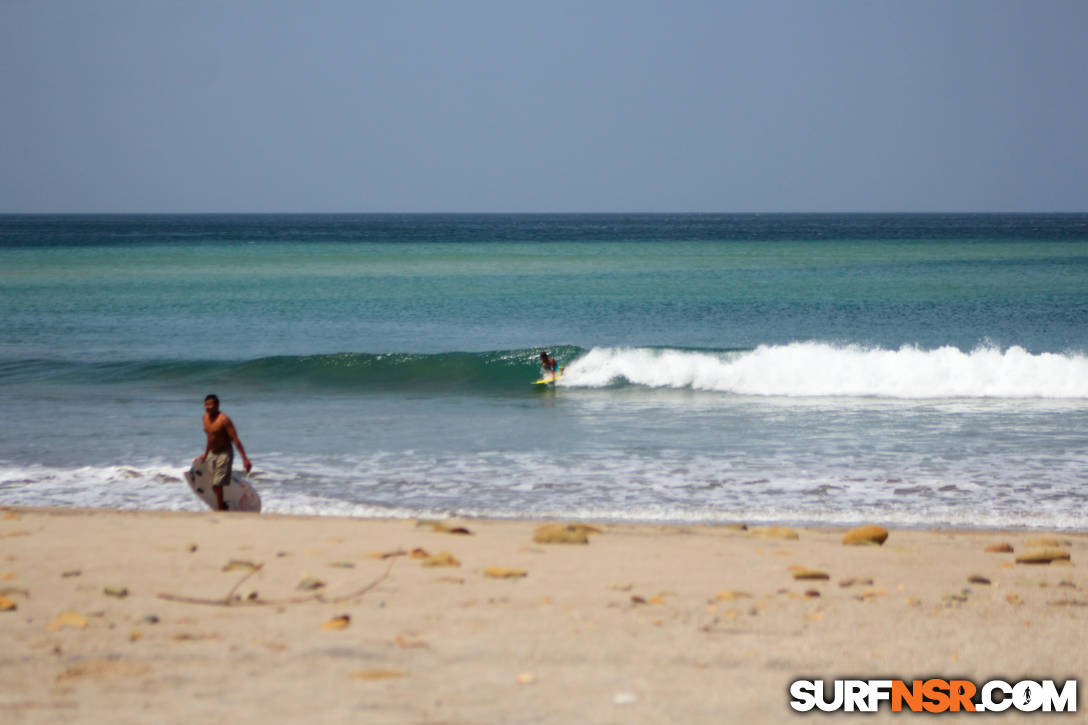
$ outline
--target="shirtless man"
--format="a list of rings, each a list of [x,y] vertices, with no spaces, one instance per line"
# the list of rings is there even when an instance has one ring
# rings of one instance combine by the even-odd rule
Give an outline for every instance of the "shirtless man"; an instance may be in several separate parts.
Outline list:
[[[207,437],[206,450],[200,458],[201,463],[210,458],[213,491],[215,492],[218,510],[223,511],[228,509],[223,497],[223,487],[231,483],[233,456],[232,442],[242,456],[245,472],[249,472],[252,466],[230,418],[219,410],[219,398],[211,393],[205,399],[204,406],[203,427]]]

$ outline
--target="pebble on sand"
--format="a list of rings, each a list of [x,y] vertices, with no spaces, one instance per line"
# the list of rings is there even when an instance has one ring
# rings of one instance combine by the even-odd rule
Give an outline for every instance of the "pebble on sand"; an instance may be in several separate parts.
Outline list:
[[[349,614],[343,614],[331,618],[322,624],[321,628],[325,630],[338,630],[347,628],[350,624],[351,618]]]
[[[465,526],[456,523],[436,521],[430,524],[433,531],[440,533],[445,533],[459,535],[472,535],[472,532]]]
[[[819,570],[803,568],[799,568],[793,571],[793,578],[796,580],[826,580],[830,579],[829,573]]]
[[[849,530],[845,533],[842,539],[843,545],[882,545],[888,537],[888,531],[880,526],[872,525],[866,525]]]
[[[583,524],[567,523],[550,523],[538,527],[534,533],[533,542],[538,543],[571,544],[587,544],[589,533],[602,533],[599,529]]]
[[[443,551],[423,559],[420,564],[424,567],[442,567],[449,566],[458,567],[462,564],[453,555],[446,551]]]
[[[1016,563],[1029,564],[1049,564],[1056,561],[1070,561],[1070,554],[1067,550],[1057,547],[1045,547],[1028,551],[1016,557]]]

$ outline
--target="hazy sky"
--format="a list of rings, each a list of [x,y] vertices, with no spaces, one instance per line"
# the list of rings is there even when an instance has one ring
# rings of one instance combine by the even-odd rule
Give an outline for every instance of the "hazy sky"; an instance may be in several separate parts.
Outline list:
[[[908,0],[597,1],[233,0],[0,0],[0,212],[174,212],[949,211],[1088,211],[1088,1]]]

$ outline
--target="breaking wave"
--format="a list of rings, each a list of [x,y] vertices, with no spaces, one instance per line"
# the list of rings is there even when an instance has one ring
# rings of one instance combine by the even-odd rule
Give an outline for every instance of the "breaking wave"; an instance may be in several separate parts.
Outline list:
[[[968,352],[949,346],[928,351],[907,345],[896,350],[811,342],[784,344],[737,352],[690,351],[667,349],[594,348],[568,366],[562,382],[564,386],[599,387],[634,385],[658,388],[684,388],[746,395],[803,397],[856,396],[914,399],[967,398],[1027,398],[1088,399],[1088,356],[1078,353],[1030,353],[1017,346],[1003,350],[984,346]]]

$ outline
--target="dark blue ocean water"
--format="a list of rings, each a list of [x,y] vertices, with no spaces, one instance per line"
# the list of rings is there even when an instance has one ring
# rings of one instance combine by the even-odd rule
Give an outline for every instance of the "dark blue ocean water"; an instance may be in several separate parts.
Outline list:
[[[0,216],[0,405],[9,414],[0,443],[0,503],[199,509],[178,474],[203,447],[200,419],[204,394],[219,393],[250,454],[267,511],[390,516],[439,515],[546,516],[665,521],[881,522],[894,525],[1001,525],[1084,529],[1088,474],[1088,215],[728,215]],[[540,350],[554,353],[567,370],[558,387],[534,388]]]

